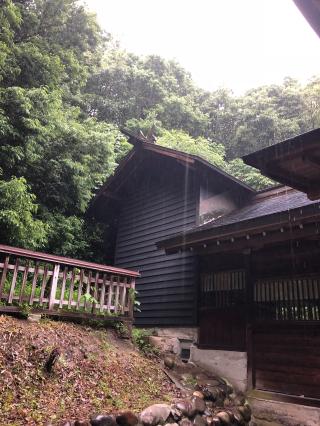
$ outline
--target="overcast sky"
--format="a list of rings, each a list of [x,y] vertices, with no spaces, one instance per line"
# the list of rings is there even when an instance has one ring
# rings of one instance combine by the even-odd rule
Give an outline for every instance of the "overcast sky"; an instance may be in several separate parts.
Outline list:
[[[156,54],[168,59],[175,59],[192,74],[193,79],[202,88],[212,90],[222,86],[228,87],[239,94],[250,88],[263,84],[280,83],[285,76],[292,76],[304,82],[314,75],[320,73],[320,40],[291,0],[86,0],[87,6],[96,12],[101,26],[116,37],[124,48],[137,54]]]

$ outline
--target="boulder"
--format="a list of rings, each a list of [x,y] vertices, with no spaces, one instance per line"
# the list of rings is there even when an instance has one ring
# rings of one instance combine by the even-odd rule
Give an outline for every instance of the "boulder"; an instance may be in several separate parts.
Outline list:
[[[181,414],[182,416],[191,417],[195,415],[196,414],[196,410],[195,406],[192,401],[187,399],[182,399],[184,400],[178,400],[175,404],[176,409],[181,412]]]
[[[114,416],[112,415],[98,415],[91,418],[90,423],[93,426],[117,426],[117,424]]]
[[[206,426],[206,421],[201,415],[197,414],[194,419],[193,421],[193,425],[196,426]]]
[[[189,419],[185,417],[184,419],[183,417],[179,423],[180,426],[193,426],[193,422]]]
[[[204,394],[200,391],[194,391],[193,394],[193,396],[195,396],[199,398],[204,399]]]
[[[222,425],[229,425],[231,421],[231,417],[229,413],[225,411],[220,411],[222,412],[217,413],[216,417],[219,418],[220,421]]]
[[[164,359],[164,364],[167,368],[172,369],[174,367],[175,363],[175,359],[174,357],[170,355],[166,355]]]
[[[155,336],[150,336],[149,339],[149,343],[157,348],[162,352],[170,352],[175,354],[179,354],[180,350],[180,343],[178,338],[161,337]]]
[[[167,420],[171,412],[171,408],[169,405],[165,404],[155,404],[148,407],[140,413],[140,421],[146,426],[154,426],[158,424],[164,424]]]
[[[116,417],[116,421],[119,426],[135,426],[138,424],[139,420],[137,416],[131,412],[130,411],[126,411],[126,412],[121,413]]]
[[[194,409],[195,413],[198,413],[203,414],[206,409],[206,405],[203,399],[196,396],[192,396],[191,401],[192,405]]]
[[[238,411],[246,422],[249,422],[251,418],[251,410],[248,404],[245,404],[245,405],[237,407]]]

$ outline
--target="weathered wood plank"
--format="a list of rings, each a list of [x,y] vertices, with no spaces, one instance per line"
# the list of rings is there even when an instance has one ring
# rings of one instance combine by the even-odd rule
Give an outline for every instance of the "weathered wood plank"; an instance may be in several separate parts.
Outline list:
[[[112,274],[110,277],[109,290],[107,306],[107,312],[110,313],[111,313],[111,307],[113,295],[113,291],[114,279]]]
[[[49,299],[49,310],[51,310],[53,309],[56,302],[56,294],[58,282],[59,278],[60,264],[55,264],[54,267],[53,275],[50,292]]]
[[[124,284],[121,290],[121,308],[121,313],[124,314],[124,311],[126,303],[126,292],[127,288],[126,286],[127,282],[127,278],[124,278]]]
[[[78,288],[77,306],[76,307],[78,311],[80,309],[82,293],[83,282],[84,278],[84,270],[82,269],[81,268],[79,281]],[[85,309],[86,307],[86,300],[84,303]],[[88,289],[88,285],[87,283],[87,287]]]
[[[98,290],[99,292],[98,285],[99,275],[99,271],[97,271],[95,276],[94,287],[93,296],[95,300],[98,300]],[[94,315],[96,308],[96,302],[93,302],[92,307],[92,312]]]
[[[10,257],[8,256],[6,256],[4,263],[2,267],[2,272],[0,284],[0,301],[2,296],[4,285],[6,280],[8,268]]]
[[[103,280],[100,293],[100,306],[99,308],[101,314],[104,310],[105,300],[106,288],[107,274],[103,274]]]
[[[8,303],[11,304],[13,299],[15,287],[16,282],[18,274],[19,262],[19,258],[17,258],[15,263],[13,275],[10,290],[9,292]]]
[[[119,309],[119,303],[120,287],[119,289],[120,278],[121,277],[117,276],[117,280],[116,283],[117,281],[115,296],[115,304],[114,302],[115,307],[114,312],[117,313],[118,313]]]
[[[48,271],[48,265],[46,265],[44,269],[44,271],[42,281],[41,290],[40,294],[39,301],[40,306],[43,306],[44,300],[44,296],[47,283]]]
[[[64,300],[65,289],[66,287],[66,282],[68,274],[68,266],[65,266],[64,269],[62,277],[61,291],[59,307],[62,308]]]
[[[39,300],[34,298],[36,289],[39,272],[39,265],[37,261],[34,269],[34,273],[32,283],[31,293],[30,295],[29,304],[31,305],[36,301],[38,301]]]
[[[19,301],[20,305],[23,301],[24,293],[24,291],[26,284],[29,271],[29,262],[27,262],[25,266],[25,270],[24,270],[22,282],[20,292]]]
[[[71,276],[71,280],[70,284],[69,293],[68,308],[71,308],[73,299],[73,295],[75,279],[76,272],[74,267],[72,270]]]

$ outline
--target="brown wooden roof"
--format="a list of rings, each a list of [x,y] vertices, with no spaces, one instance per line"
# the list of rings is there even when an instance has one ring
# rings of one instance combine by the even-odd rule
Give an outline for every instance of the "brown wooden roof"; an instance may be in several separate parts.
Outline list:
[[[116,169],[114,173],[98,191],[91,204],[90,210],[92,210],[96,201],[102,196],[110,199],[120,197],[119,191],[137,169],[144,166],[149,158],[156,156],[171,159],[187,168],[199,171],[207,176],[218,177],[227,184],[236,187],[240,190],[253,195],[256,191],[243,182],[222,170],[199,156],[182,152],[177,150],[161,146],[148,141],[144,138],[133,134],[125,129],[121,131],[129,137],[129,142],[133,145],[133,149],[124,158]]]
[[[306,193],[311,200],[320,199],[320,129],[316,129],[311,131],[297,136],[250,154],[243,157],[245,163],[260,170],[262,174],[281,183],[292,187]]]
[[[280,186],[280,187],[262,191],[253,197],[249,203],[242,208],[236,210],[225,216],[219,218],[201,226],[190,229],[183,233],[162,241],[156,245],[160,248],[165,248],[168,252],[175,251],[180,248],[194,248],[208,244],[213,241],[219,243],[223,240],[227,240],[232,243],[235,238],[246,238],[249,240],[251,234],[260,235],[265,231],[277,230],[279,232],[283,232],[285,228],[290,229],[293,227],[299,226],[305,221],[311,218],[320,217],[320,203],[318,202],[309,200],[305,194],[288,187]]]

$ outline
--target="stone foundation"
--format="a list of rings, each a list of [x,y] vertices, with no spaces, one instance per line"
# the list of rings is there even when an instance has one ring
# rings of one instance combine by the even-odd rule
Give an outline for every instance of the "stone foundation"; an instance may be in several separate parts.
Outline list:
[[[194,362],[198,365],[206,369],[211,372],[227,379],[237,390],[245,392],[247,388],[247,352],[242,352],[219,350],[213,350],[199,349],[194,345],[192,344],[190,354],[190,361]]]
[[[182,327],[162,328],[156,327],[158,328],[154,328],[155,335],[150,337],[150,343],[151,343],[158,348],[163,352],[170,352],[181,356],[184,349],[189,349],[192,343],[197,342],[198,331],[196,327]],[[183,359],[188,360],[184,356]]]

